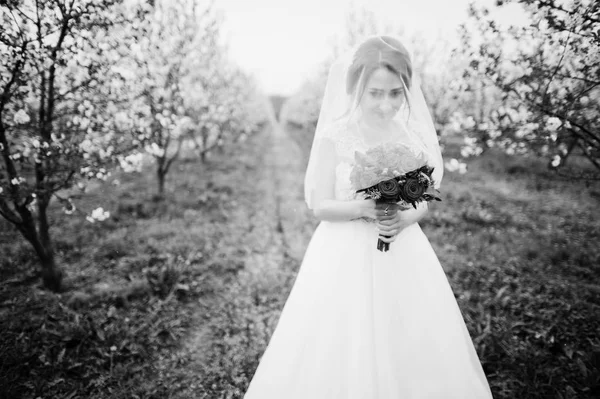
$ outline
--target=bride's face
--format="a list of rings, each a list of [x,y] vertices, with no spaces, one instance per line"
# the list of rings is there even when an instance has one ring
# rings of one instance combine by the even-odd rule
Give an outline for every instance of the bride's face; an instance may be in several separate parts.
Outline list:
[[[395,115],[404,102],[404,86],[399,76],[386,68],[382,67],[375,70],[367,80],[364,91],[359,104],[363,117],[367,122],[375,124],[380,124],[391,120]]]

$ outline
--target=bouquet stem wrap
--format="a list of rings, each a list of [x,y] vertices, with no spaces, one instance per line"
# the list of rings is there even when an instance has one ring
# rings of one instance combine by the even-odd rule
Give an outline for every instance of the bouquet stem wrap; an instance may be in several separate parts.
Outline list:
[[[385,201],[375,200],[376,204],[376,207],[381,209],[385,209],[388,207],[395,210],[395,208],[397,204],[395,201]],[[389,250],[390,244],[390,243],[384,241],[379,238],[377,242],[377,249],[382,252],[386,252]],[[390,238],[391,236],[381,234],[378,236],[386,238]]]

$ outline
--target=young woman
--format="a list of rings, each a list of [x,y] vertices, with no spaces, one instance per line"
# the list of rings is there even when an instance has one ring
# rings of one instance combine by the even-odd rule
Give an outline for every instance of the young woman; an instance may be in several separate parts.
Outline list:
[[[374,146],[389,143],[403,143],[426,158],[434,168],[433,177],[438,188],[442,177],[443,163],[434,127],[414,72],[409,53],[397,39],[386,36],[371,37],[335,62],[330,71],[305,179],[305,197],[308,206],[321,221],[309,244],[295,282],[271,339],[245,395],[245,399],[490,399],[490,389],[460,311],[443,270],[428,240],[417,223],[427,212],[428,205],[423,203],[415,209],[396,206],[379,207],[372,200],[356,194],[349,179],[356,151],[363,152]],[[379,234],[391,245],[388,252],[376,249]]]

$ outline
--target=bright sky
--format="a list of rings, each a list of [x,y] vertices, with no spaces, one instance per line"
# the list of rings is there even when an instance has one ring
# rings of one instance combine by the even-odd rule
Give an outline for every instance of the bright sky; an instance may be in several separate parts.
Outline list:
[[[352,3],[350,0],[216,0],[216,7],[223,11],[225,19],[224,34],[230,45],[231,57],[242,67],[257,76],[259,82],[267,93],[290,94],[309,76],[319,62],[327,56],[336,40],[345,30],[345,20]],[[406,32],[420,31],[432,40],[442,35],[446,38],[453,38],[456,27],[466,19],[468,0],[355,0],[353,4],[370,9],[381,23],[397,26],[398,30],[403,26]]]

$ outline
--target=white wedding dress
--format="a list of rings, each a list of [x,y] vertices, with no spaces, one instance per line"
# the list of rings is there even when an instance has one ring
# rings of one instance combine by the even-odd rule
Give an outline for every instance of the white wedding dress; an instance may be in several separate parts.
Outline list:
[[[374,223],[360,219],[346,222],[321,221],[310,241],[293,287],[282,311],[279,321],[244,397],[250,399],[484,399],[492,397],[486,378],[446,276],[429,242],[417,223],[403,230],[391,244],[388,253],[376,250],[378,234]],[[336,170],[336,199],[354,198],[349,179],[353,150],[366,150],[366,144],[356,136],[336,139],[336,151],[340,161]]]

